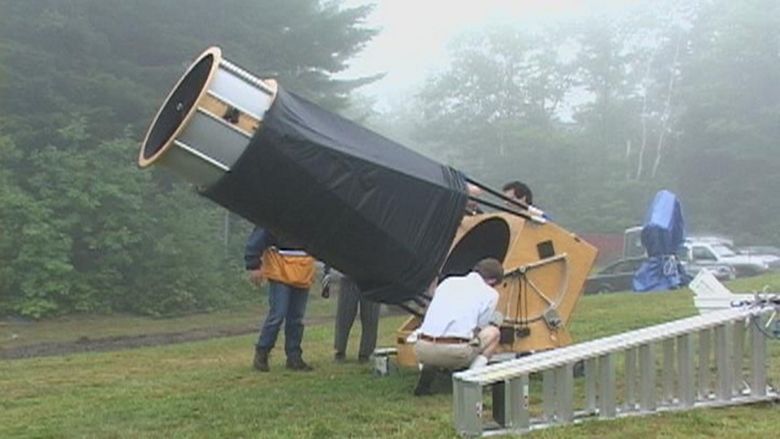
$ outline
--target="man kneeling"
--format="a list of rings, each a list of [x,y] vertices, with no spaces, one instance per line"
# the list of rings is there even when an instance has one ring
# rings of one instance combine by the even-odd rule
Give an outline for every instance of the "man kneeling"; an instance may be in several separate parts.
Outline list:
[[[453,370],[484,367],[497,348],[500,337],[500,333],[494,316],[499,295],[494,286],[502,282],[504,273],[501,263],[497,259],[489,258],[477,262],[472,272],[464,276],[455,276],[445,279],[436,289],[421,326],[415,348],[418,362],[422,364],[421,375],[414,393],[418,395],[430,394],[436,368],[443,368]]]

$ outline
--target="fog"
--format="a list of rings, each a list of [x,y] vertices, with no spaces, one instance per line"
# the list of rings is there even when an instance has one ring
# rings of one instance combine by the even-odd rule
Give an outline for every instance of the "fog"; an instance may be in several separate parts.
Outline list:
[[[155,314],[207,309],[251,294],[247,287],[235,284],[235,260],[251,225],[197,195],[185,181],[163,171],[141,172],[137,169],[138,146],[158,108],[194,57],[210,46],[220,46],[226,58],[262,78],[273,78],[287,90],[352,119],[498,190],[508,180],[522,180],[533,189],[535,203],[569,231],[617,235],[641,223],[654,193],[665,188],[679,195],[689,234],[710,233],[731,237],[736,245],[780,245],[780,181],[778,143],[780,136],[780,4],[776,0],[600,1],[316,1],[109,0],[33,1],[0,0],[0,297],[0,310],[36,317],[72,311],[110,310]]]
[[[479,2],[435,0],[420,1],[406,0],[379,2],[368,0],[346,0],[344,6],[375,5],[372,13],[367,17],[366,24],[380,30],[379,34],[367,44],[363,51],[350,61],[350,67],[342,76],[368,76],[378,73],[384,73],[385,77],[362,88],[359,92],[375,100],[377,110],[392,112],[391,106],[403,100],[405,95],[412,93],[429,76],[445,68],[451,60],[448,48],[458,37],[496,27],[509,26],[529,30],[539,30],[546,26],[557,24],[569,24],[595,16],[608,17],[622,17],[639,8],[640,2],[633,0],[559,0],[549,1],[527,0],[488,0]]]
[[[722,233],[742,241],[778,242],[780,235],[765,224],[774,223],[780,204],[771,198],[772,187],[778,187],[775,169],[780,116],[774,103],[780,94],[780,85],[769,78],[778,76],[778,37],[772,29],[780,23],[777,3],[755,1],[736,4],[716,1],[659,2],[603,1],[509,2],[428,2],[379,2],[365,22],[381,31],[352,62],[344,75],[363,76],[384,72],[384,77],[358,90],[360,106],[370,107],[376,116],[367,120],[376,129],[495,186],[516,178],[527,182],[539,193],[539,202],[558,214],[557,219],[576,229],[616,232],[640,223],[655,191],[669,188],[681,197],[691,233]],[[720,208],[725,199],[737,210]],[[355,1],[348,5],[372,3]]]

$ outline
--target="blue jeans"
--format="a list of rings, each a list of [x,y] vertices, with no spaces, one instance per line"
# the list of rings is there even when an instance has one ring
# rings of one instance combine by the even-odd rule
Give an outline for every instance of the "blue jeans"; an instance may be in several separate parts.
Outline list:
[[[307,289],[295,288],[285,284],[269,280],[269,310],[260,332],[256,347],[269,351],[274,347],[282,322],[285,322],[285,352],[288,358],[300,357],[302,353],[301,344],[304,331],[303,319],[309,294]]]

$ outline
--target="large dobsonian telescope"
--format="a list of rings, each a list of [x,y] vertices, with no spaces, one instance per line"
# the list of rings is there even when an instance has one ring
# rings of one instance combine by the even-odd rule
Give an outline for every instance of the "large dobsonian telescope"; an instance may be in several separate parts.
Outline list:
[[[492,256],[502,261],[508,277],[500,288],[499,310],[505,315],[501,344],[506,351],[523,352],[536,351],[571,343],[566,326],[596,255],[595,248],[561,227],[543,220],[534,209],[516,202],[509,207],[469,195],[467,185],[477,185],[501,198],[500,194],[470,179],[459,171],[436,162],[283,89],[274,80],[262,80],[223,58],[220,48],[211,47],[199,56],[176,84],[157,113],[142,144],[138,162],[142,169],[158,163],[194,184],[200,194],[248,220],[303,245],[310,254],[353,278],[367,299],[402,306],[414,314],[399,331],[399,359],[413,364],[413,353],[401,338],[420,324],[432,283],[449,275],[467,272],[479,259]],[[469,199],[492,208],[497,212],[463,217]]]

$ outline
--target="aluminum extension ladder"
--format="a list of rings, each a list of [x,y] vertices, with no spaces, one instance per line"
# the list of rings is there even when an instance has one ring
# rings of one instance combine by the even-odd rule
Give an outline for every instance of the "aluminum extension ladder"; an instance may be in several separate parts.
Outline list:
[[[759,325],[762,315],[773,312],[774,306],[734,308],[683,319],[503,362],[480,369],[463,371],[453,375],[454,422],[458,434],[470,436],[517,433],[590,419],[606,419],[696,408],[735,405],[777,399],[779,394],[768,385],[766,337]],[[541,407],[531,405],[540,399],[530,395],[529,377],[534,373],[542,373]],[[575,391],[574,364],[584,362],[584,398]],[[484,413],[483,387],[493,388],[492,413]],[[617,367],[621,359],[622,371]]]

